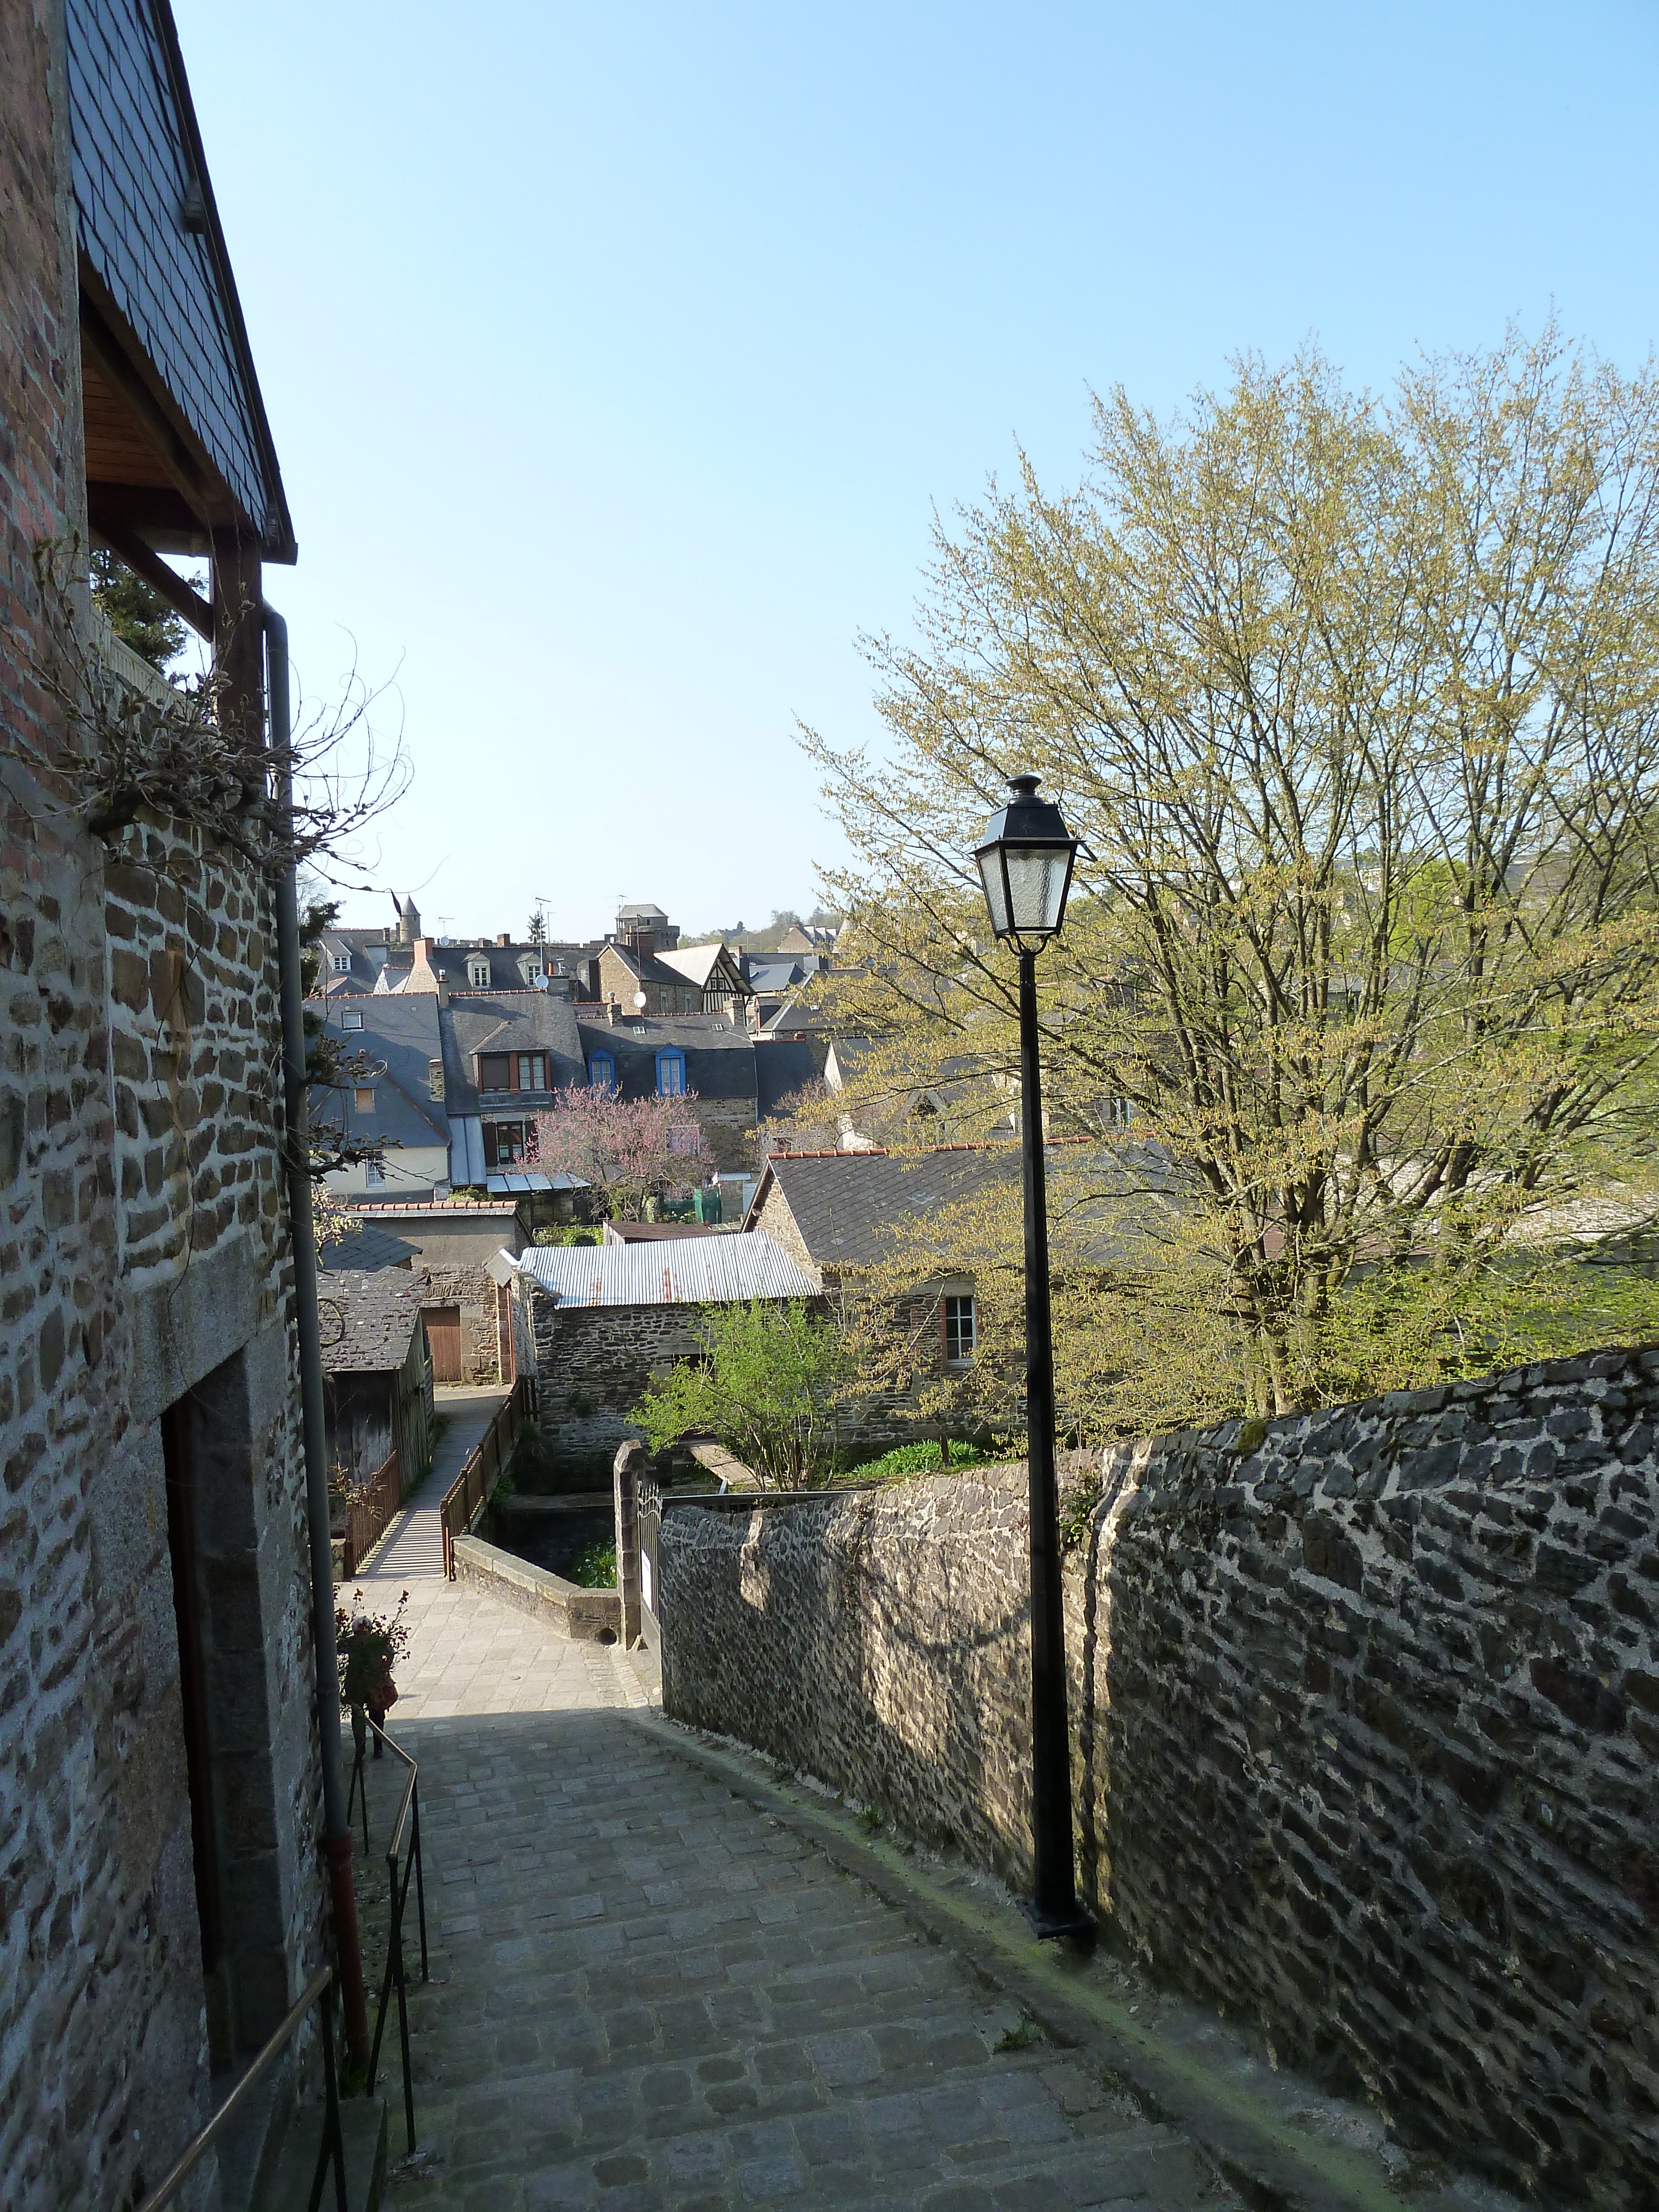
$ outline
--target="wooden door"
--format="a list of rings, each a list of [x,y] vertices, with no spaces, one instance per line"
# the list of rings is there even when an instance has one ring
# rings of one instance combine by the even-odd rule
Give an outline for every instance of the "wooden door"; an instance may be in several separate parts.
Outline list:
[[[460,1383],[464,1379],[460,1308],[452,1305],[422,1310],[431,1355],[434,1384]]]

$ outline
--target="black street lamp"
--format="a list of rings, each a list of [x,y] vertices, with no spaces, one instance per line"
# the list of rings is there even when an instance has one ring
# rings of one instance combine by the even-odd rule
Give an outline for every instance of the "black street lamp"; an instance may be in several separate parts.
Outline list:
[[[1076,1899],[1062,1595],[1054,1457],[1054,1407],[1044,1155],[1035,971],[1036,952],[1061,927],[1078,845],[1056,805],[1036,797],[1040,777],[1027,773],[1010,778],[1011,801],[989,821],[975,854],[994,933],[1018,951],[1019,973],[1031,1617],[1033,1808],[1035,1890],[1029,1913],[1039,1937],[1091,1936],[1095,1924]]]

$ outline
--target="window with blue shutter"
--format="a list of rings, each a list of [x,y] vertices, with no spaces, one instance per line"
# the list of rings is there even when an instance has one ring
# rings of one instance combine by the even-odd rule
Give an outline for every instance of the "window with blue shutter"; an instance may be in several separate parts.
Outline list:
[[[594,1052],[588,1058],[588,1076],[590,1086],[595,1089],[613,1091],[617,1089],[614,1056],[607,1052]]]
[[[664,1048],[656,1054],[657,1093],[659,1097],[678,1097],[685,1094],[685,1054],[677,1048]]]

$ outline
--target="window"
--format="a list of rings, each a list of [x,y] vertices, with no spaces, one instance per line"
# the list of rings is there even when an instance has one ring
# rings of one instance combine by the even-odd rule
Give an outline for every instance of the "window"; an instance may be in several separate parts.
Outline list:
[[[1133,1114],[1131,1101],[1120,1095],[1109,1097],[1106,1102],[1106,1125],[1114,1131],[1125,1132],[1131,1127]]]
[[[526,1128],[523,1121],[488,1122],[483,1125],[484,1162],[487,1170],[500,1170],[523,1164],[526,1153]]]
[[[361,1012],[347,1011],[342,1014],[342,1026],[344,1030],[362,1030],[363,1027],[363,1017]]]
[[[695,1157],[700,1152],[700,1129],[695,1125],[670,1127],[667,1132],[667,1151],[671,1156]]]
[[[337,975],[349,974],[350,957],[349,952],[336,951],[331,956],[331,970]]]
[[[617,1087],[615,1061],[612,1054],[603,1051],[592,1054],[587,1062],[590,1087],[614,1091]]]
[[[369,1185],[384,1184],[386,1177],[384,1162],[371,1159],[365,1163],[365,1182]]]
[[[490,982],[490,965],[488,958],[484,957],[469,958],[467,969],[470,985],[475,988],[487,988]]]
[[[374,1109],[374,1088],[371,1085],[356,1085],[355,1089],[355,1104],[357,1111],[371,1115]]]
[[[545,1053],[480,1054],[478,1058],[478,1085],[485,1092],[507,1092],[514,1091],[544,1091],[547,1087],[547,1065]]]
[[[659,1097],[677,1097],[684,1095],[686,1086],[684,1054],[677,1048],[665,1048],[656,1054],[657,1092]]]
[[[975,1345],[975,1300],[972,1295],[951,1295],[943,1298],[945,1358],[950,1364],[966,1364],[972,1361]]]

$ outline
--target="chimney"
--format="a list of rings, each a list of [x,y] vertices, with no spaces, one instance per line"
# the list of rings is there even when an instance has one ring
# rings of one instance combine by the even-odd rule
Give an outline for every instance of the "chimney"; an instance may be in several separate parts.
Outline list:
[[[607,994],[605,1003],[606,1021],[613,1026],[617,1023],[620,1013],[620,1005],[614,994]]]
[[[496,941],[498,946],[501,948],[510,948],[514,941],[510,932],[504,932],[498,934]]]
[[[449,979],[447,971],[440,970],[437,974],[437,1000],[440,1009],[447,1008],[449,1003],[450,991]]]
[[[655,933],[649,930],[641,929],[634,932],[630,942],[638,957],[642,961],[653,957],[655,946]]]

